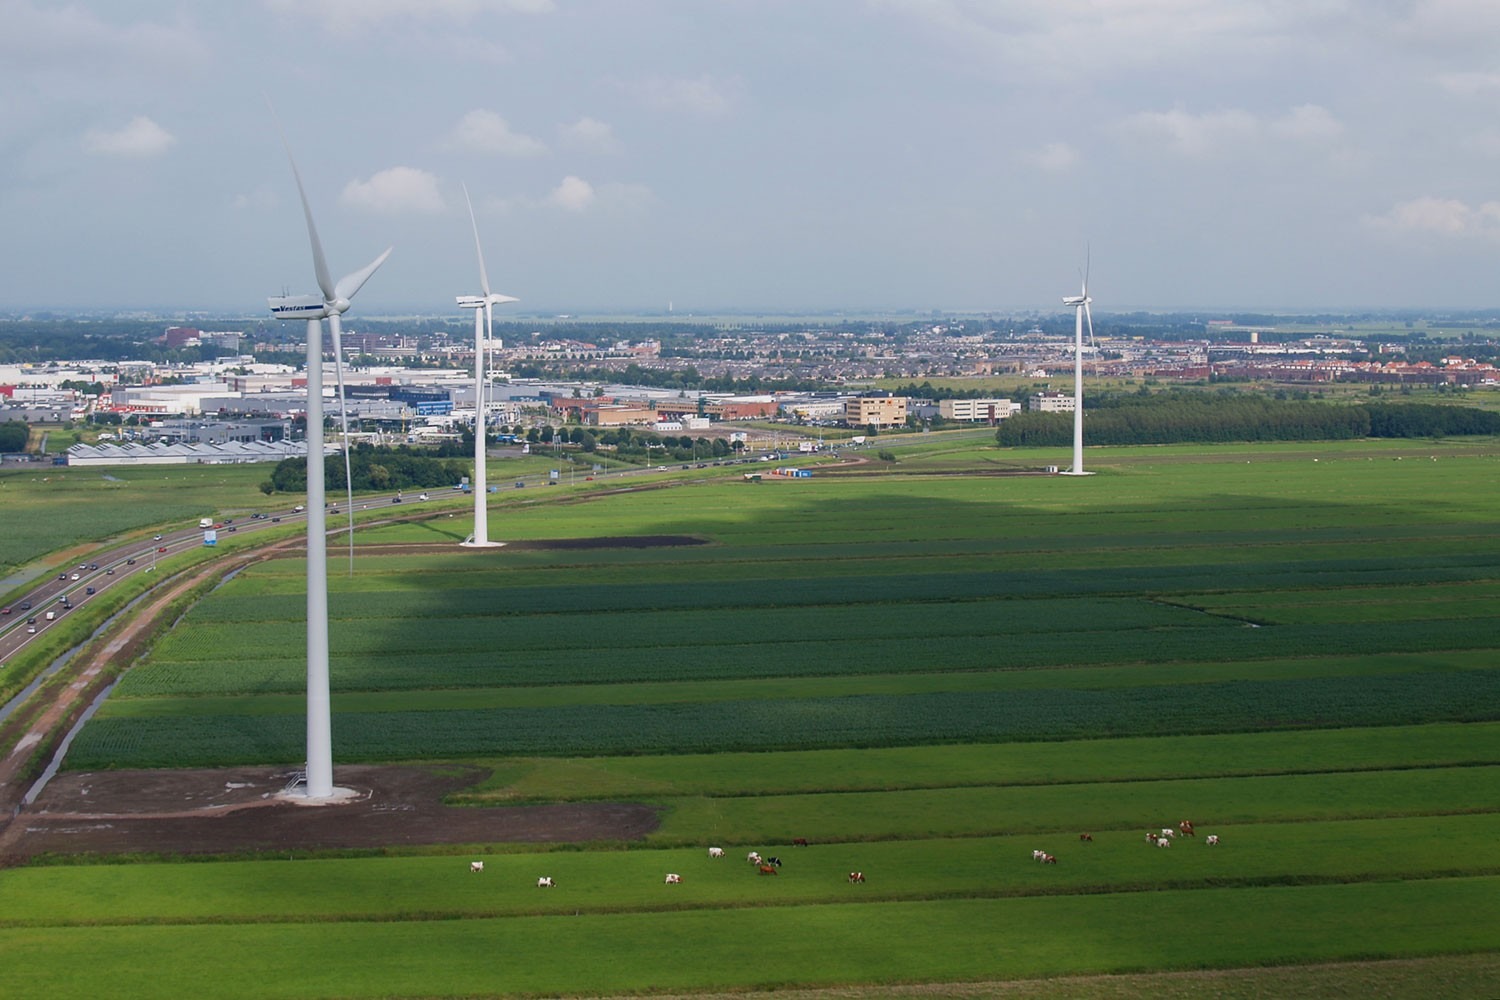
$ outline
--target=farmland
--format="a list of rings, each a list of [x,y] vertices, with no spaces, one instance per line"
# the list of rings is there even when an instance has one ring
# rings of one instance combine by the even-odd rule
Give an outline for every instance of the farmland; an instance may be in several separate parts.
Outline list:
[[[483,764],[491,776],[453,799],[479,811],[523,803],[635,800],[658,807],[661,825],[641,840],[551,851],[527,844],[402,849],[401,856],[37,866],[0,871],[0,953],[42,957],[29,992],[243,996],[329,994],[352,996],[623,992],[1004,979],[1434,956],[1459,995],[1490,993],[1496,965],[1460,957],[1500,951],[1500,809],[1500,692],[1494,599],[1500,595],[1500,443],[1324,444],[1109,450],[1089,480],[973,475],[1017,456],[958,443],[905,453],[889,473],[759,485],[708,477],[650,492],[558,492],[562,504],[510,498],[492,508],[491,534],[518,540],[687,535],[703,544],[401,553],[391,546],[452,534],[456,520],[364,530],[354,572],[330,577],[335,756],[339,762],[447,761]],[[250,566],[204,599],[137,665],[74,742],[65,766],[76,769],[292,763],[301,756],[302,562],[289,557]],[[256,977],[176,971],[153,983],[132,974],[132,954],[163,949],[259,968]],[[316,983],[273,968],[315,926]],[[1187,816],[1201,834],[1157,851],[1141,835]],[[734,858],[752,847],[779,852],[786,865],[771,879]],[[586,956],[582,964],[501,960],[525,954]],[[1030,861],[1036,847],[1059,855],[1056,867]],[[779,943],[773,971],[755,941]],[[732,856],[709,862],[709,842]]]

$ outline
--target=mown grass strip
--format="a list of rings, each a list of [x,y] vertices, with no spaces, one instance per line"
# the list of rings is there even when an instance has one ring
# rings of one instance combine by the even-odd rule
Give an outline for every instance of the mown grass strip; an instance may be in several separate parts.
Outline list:
[[[484,762],[494,769],[485,783],[457,794],[449,800],[478,805],[520,801],[563,801],[589,799],[635,799],[666,796],[726,796],[984,786],[1059,784],[1395,769],[1500,763],[1500,723],[1400,727],[1047,742],[690,755],[501,759]]]
[[[1135,838],[1188,817],[1203,827],[1250,823],[1395,817],[1495,810],[1494,802],[1472,793],[1500,781],[1500,766],[1479,766],[1389,771],[1177,779],[1056,785],[923,789],[898,791],[717,797],[657,797],[670,808],[650,841],[666,844],[690,842],[703,837],[733,838],[743,842],[787,843],[798,836],[814,840],[883,839],[1024,833],[1049,834],[1128,829]]]
[[[829,844],[794,849],[789,843],[749,844],[784,861],[775,878],[764,877],[744,861],[746,846],[723,841],[732,856],[714,860],[702,848],[571,851],[540,854],[490,853],[481,848],[459,856],[38,867],[0,872],[0,890],[7,902],[0,926],[60,926],[93,924],[442,919],[558,913],[650,912],[687,907],[720,908],[846,901],[851,891],[846,872],[865,871],[869,880],[858,898],[882,900],[1100,893],[1222,886],[1449,877],[1500,872],[1500,813],[1486,815],[1206,827],[1197,839],[1183,838],[1168,850],[1147,847],[1137,831],[1100,832],[1086,845],[1070,834]],[[664,895],[661,876],[669,871],[685,874],[682,888]],[[1412,841],[1441,839],[1443,851],[1412,852]],[[1061,857],[1056,866],[1038,865],[1030,855],[1037,848]],[[554,878],[558,892],[538,892],[535,883],[541,874]],[[486,862],[481,877],[467,878],[470,857]],[[1222,838],[1213,849],[1202,840],[1211,831]]]
[[[1500,878],[1462,878],[1415,882],[1183,891],[1016,899],[785,906],[651,914],[586,915],[451,921],[142,927],[0,929],[0,958],[7,960],[9,988],[21,996],[142,998],[192,996],[204,998],[357,997],[603,993],[1032,977],[1153,969],[1202,968],[1473,952],[1500,949]],[[588,956],[586,961],[547,961],[548,955]]]

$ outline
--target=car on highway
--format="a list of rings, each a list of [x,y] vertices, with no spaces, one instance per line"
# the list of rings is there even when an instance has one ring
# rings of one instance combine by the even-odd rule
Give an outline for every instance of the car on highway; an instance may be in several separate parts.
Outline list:
[[[161,534],[156,534],[153,540],[157,541],[161,541],[163,537]]]
[[[106,575],[114,575],[116,570],[112,567],[106,570]]]
[[[229,526],[226,530],[231,533],[238,531],[237,526]]]
[[[421,501],[427,501],[430,499],[429,494],[424,492],[420,494],[418,499]]]
[[[71,581],[77,581],[81,579],[80,574],[75,572],[71,576]]]
[[[298,505],[293,508],[293,513],[300,513],[305,511],[305,505]]]
[[[58,579],[62,581],[66,581],[69,575],[65,572],[59,574]]]
[[[164,553],[168,551],[167,546],[162,546],[157,549],[157,553]]]
[[[274,523],[279,523],[282,519],[279,517],[272,517],[270,520]]]
[[[32,603],[29,601],[22,601],[18,606],[19,609],[23,611],[30,610],[32,607]]]
[[[0,608],[0,615],[10,615],[13,609],[7,606],[7,607]]]
[[[96,571],[100,568],[98,563],[90,563],[87,568],[91,571]]]
[[[93,596],[96,592],[96,588],[92,586],[88,586],[86,589],[86,595]]]
[[[34,624],[30,624],[27,628],[27,634],[36,634],[37,630],[37,626]]]
[[[391,504],[399,504],[403,502],[400,497],[396,497],[391,500]]]
[[[126,565],[135,565],[137,560],[133,557],[126,559]]]

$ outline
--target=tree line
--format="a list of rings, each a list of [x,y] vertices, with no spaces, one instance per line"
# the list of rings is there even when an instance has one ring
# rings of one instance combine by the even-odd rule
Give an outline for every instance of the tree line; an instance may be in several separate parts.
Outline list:
[[[350,463],[354,490],[361,491],[416,488],[434,488],[452,486],[470,474],[470,464],[462,459],[433,457],[416,453],[407,449],[384,448],[362,445],[351,450]],[[300,493],[306,491],[306,459],[294,458],[278,462],[269,478],[261,487],[262,492]],[[325,483],[330,491],[345,489],[345,472],[342,454],[325,456]]]
[[[1086,409],[1086,435],[1090,444],[1115,445],[1354,439],[1368,437],[1395,438],[1442,437],[1500,433],[1500,414],[1462,407],[1427,404],[1386,404],[1344,405],[1243,395],[1224,396],[1170,394],[1148,397],[1131,397],[1112,406]],[[1065,446],[1072,442],[1073,414],[1026,412],[1003,420],[994,436],[1000,446]]]

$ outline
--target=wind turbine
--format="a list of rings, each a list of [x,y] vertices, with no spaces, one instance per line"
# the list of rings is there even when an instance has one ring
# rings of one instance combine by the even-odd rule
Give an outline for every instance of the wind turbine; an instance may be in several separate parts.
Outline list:
[[[337,363],[341,358],[341,316],[350,306],[352,298],[393,251],[389,248],[365,268],[332,282],[300,175],[288,145],[288,154],[304,212],[320,295],[271,297],[267,300],[274,318],[307,320],[307,561],[307,754],[306,799],[316,800],[333,798],[329,671],[323,422],[322,319],[328,318]],[[348,473],[347,424],[344,420],[346,477]]]
[[[487,412],[485,395],[484,350],[492,332],[492,305],[520,301],[514,297],[491,292],[487,276],[476,219],[466,186],[464,192],[470,215],[478,262],[482,296],[464,295],[457,297],[458,306],[475,310],[475,376],[476,384],[475,469],[473,489],[475,499],[474,530],[470,538],[460,544],[471,547],[493,547],[503,543],[489,541],[487,533],[487,493],[485,435]]]
[[[1087,290],[1089,263],[1086,257],[1086,266],[1082,279],[1081,294],[1063,298],[1063,304],[1075,307],[1075,377],[1073,462],[1071,468],[1062,474],[1078,476],[1089,475],[1083,469],[1083,333],[1086,320],[1088,327],[1090,340],[1093,340],[1091,313],[1089,307],[1091,300]]]

